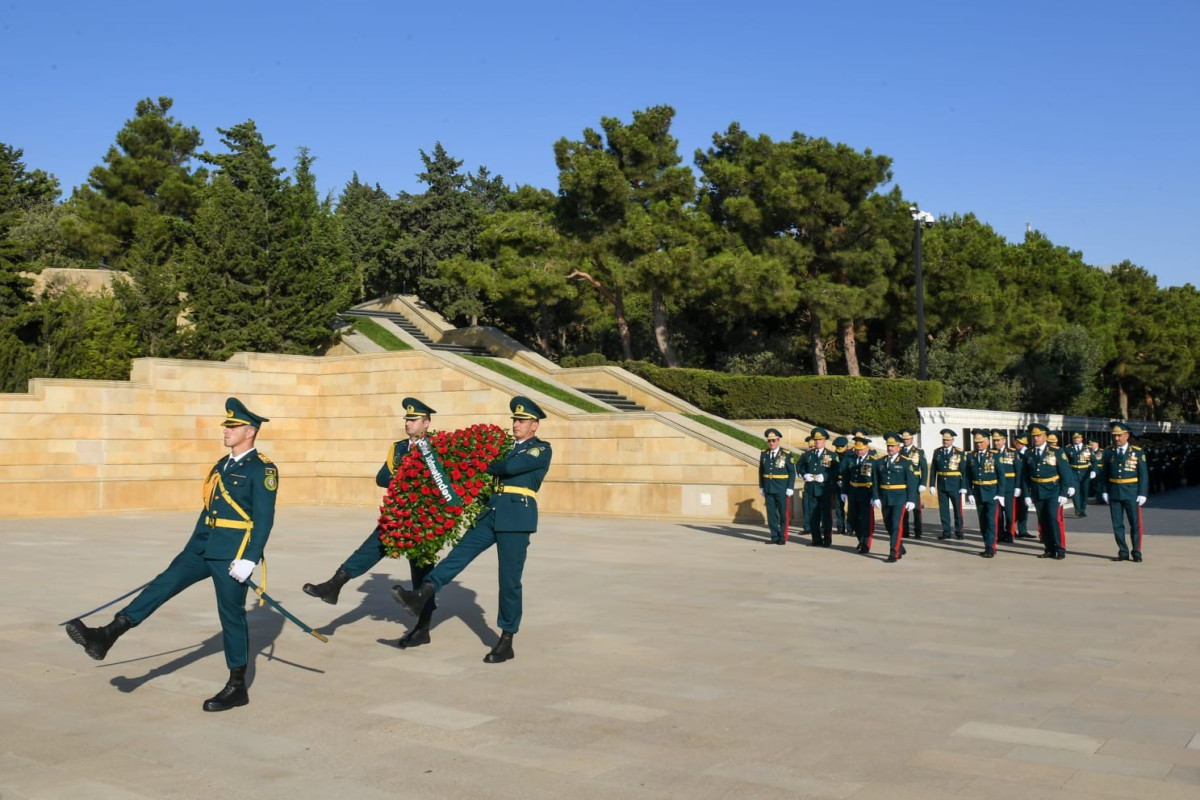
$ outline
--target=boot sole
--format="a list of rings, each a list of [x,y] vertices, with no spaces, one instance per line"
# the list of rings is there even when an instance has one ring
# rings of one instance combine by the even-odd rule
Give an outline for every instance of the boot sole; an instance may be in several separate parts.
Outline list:
[[[70,639],[84,648],[85,652],[94,660],[103,660],[107,653],[107,648],[100,650],[91,642],[87,639],[86,635],[82,629],[83,625],[81,621],[76,619],[67,623],[66,628],[67,633]]]

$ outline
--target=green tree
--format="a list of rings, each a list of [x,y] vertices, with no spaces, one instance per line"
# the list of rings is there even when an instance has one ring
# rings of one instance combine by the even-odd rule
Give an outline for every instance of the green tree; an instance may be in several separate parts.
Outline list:
[[[1026,396],[1034,402],[1027,404],[1026,410],[1042,413],[1055,413],[1084,416],[1104,412],[1098,405],[1100,398],[1098,379],[1103,362],[1100,344],[1082,325],[1070,325],[1057,333],[1039,350],[1026,354],[1017,371],[1022,375]]]
[[[391,197],[377,184],[373,187],[361,182],[356,173],[340,194],[335,212],[343,231],[350,258],[355,267],[355,300],[361,301],[391,293],[390,276],[398,273],[400,268],[392,262],[390,252],[394,244],[395,230],[391,221]]]
[[[32,300],[29,290],[32,281],[19,275],[20,271],[36,271],[38,251],[29,240],[28,226],[31,219],[50,214],[60,192],[57,179],[41,170],[29,171],[23,161],[23,150],[0,142],[0,320],[7,318]]]

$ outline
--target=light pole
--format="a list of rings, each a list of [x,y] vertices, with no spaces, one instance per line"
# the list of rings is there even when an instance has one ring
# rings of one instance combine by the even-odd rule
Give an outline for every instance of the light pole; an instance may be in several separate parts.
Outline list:
[[[922,381],[928,380],[928,371],[926,345],[922,261],[921,254],[922,234],[923,228],[932,228],[935,221],[933,216],[928,212],[922,211],[916,206],[911,206],[909,210],[914,222],[914,251],[917,313],[918,362],[918,378]]]

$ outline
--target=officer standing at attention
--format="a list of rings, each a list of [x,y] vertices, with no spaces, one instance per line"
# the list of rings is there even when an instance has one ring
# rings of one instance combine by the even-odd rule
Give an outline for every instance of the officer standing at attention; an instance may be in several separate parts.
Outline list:
[[[910,531],[913,538],[921,540],[923,529],[923,496],[926,490],[929,472],[928,463],[922,449],[915,446],[914,441],[914,431],[908,428],[903,428],[898,432],[902,442],[901,455],[909,459],[917,471],[918,479],[918,496],[917,503],[911,514],[911,523],[906,525],[906,530]]]
[[[500,479],[501,484],[489,499],[487,508],[463,537],[420,583],[408,591],[402,586],[392,587],[393,597],[415,615],[419,614],[436,592],[452,580],[479,555],[493,545],[497,548],[499,580],[499,611],[498,624],[502,632],[498,642],[483,659],[485,663],[502,663],[515,657],[512,641],[520,626],[523,604],[521,579],[531,535],[537,530],[538,519],[537,494],[548,471],[552,455],[550,445],[535,436],[540,421],[547,415],[528,397],[518,396],[510,401],[514,444],[507,454],[487,466],[486,472]]]
[[[999,510],[1005,501],[1000,484],[1002,470],[996,452],[989,447],[989,439],[986,431],[975,431],[973,438],[975,449],[966,460],[968,478],[978,514],[980,529],[984,542],[984,550],[980,555],[985,558],[993,558],[996,550],[996,533],[998,525]]]
[[[765,499],[767,520],[772,544],[785,545],[788,534],[789,516],[788,512],[789,500],[793,496],[796,476],[795,466],[789,456],[780,445],[782,435],[780,431],[774,428],[768,428],[764,433],[768,447],[760,453],[759,474],[759,483],[760,493]],[[414,575],[414,586],[418,583]]]
[[[804,492],[805,526],[811,537],[810,546],[830,547],[832,543],[831,527],[832,499],[837,490],[835,484],[837,475],[833,455],[824,447],[829,435],[825,429],[818,427],[811,431],[813,448],[802,455],[796,471],[804,477]]]
[[[1102,449],[1098,438],[1093,436],[1088,439],[1088,447],[1091,452],[1091,470],[1089,473],[1089,499],[1094,500],[1098,497],[1100,493],[1098,489],[1098,478],[1103,469],[1105,455],[1106,451]]]
[[[1086,511],[1092,469],[1091,458],[1091,450],[1084,445],[1084,435],[1080,432],[1075,432],[1073,436],[1073,444],[1065,449],[1065,455],[1074,473],[1077,490],[1073,497],[1075,514],[1076,518],[1083,518],[1087,516]]]
[[[1022,463],[1016,452],[1007,446],[1007,432],[995,428],[992,432],[993,449],[997,455],[1000,472],[1000,495],[1003,500],[997,514],[999,525],[997,532],[997,542],[1012,543],[1014,540],[1016,508],[1025,504],[1017,502],[1022,493],[1021,484],[1022,478],[1020,470]]]
[[[1063,509],[1076,490],[1073,484],[1073,472],[1061,452],[1048,444],[1048,432],[1045,426],[1035,423],[1028,428],[1033,445],[1026,451],[1024,467],[1026,506],[1036,512],[1045,552],[1037,557],[1061,559],[1066,557]]]
[[[854,450],[845,454],[840,465],[840,482],[843,488],[840,500],[847,505],[850,528],[858,540],[857,553],[869,554],[873,538],[874,512],[872,501],[875,497],[875,459],[869,449],[870,440],[863,435],[854,435]]]
[[[1018,497],[1017,492],[1024,493],[1025,482],[1024,475],[1026,461],[1024,455],[1028,452],[1029,438],[1028,433],[1022,432],[1016,435],[1014,439],[1015,444],[1016,462],[1018,477],[1016,490],[1013,495]],[[1030,539],[1035,538],[1032,534],[1028,533],[1027,524],[1029,507],[1026,502],[1015,502],[1014,519],[1017,539]]]
[[[966,493],[963,472],[965,468],[963,451],[954,445],[955,433],[952,429],[943,429],[941,433],[943,446],[933,452],[930,460],[929,479],[937,494],[942,532],[938,539],[950,539],[953,525],[953,535],[960,540],[964,537],[964,525],[962,499]]]
[[[846,436],[838,436],[833,441],[835,454],[834,468],[838,477],[836,482],[837,488],[833,498],[834,520],[839,535],[848,535],[845,507],[845,501],[841,498],[845,493],[845,488],[841,480],[841,464],[849,455],[848,449],[849,441]]]
[[[329,604],[336,604],[340,590],[348,581],[364,574],[387,556],[380,535],[380,529],[377,525],[357,549],[350,555],[327,581],[318,584],[306,583],[303,587],[304,592]],[[394,443],[390,448],[386,460],[376,474],[376,485],[382,488],[388,488],[408,450],[426,436],[434,410],[416,398],[406,397],[402,401],[405,412],[405,431],[408,438]],[[431,599],[428,605],[421,611],[415,626],[397,641],[397,646],[403,649],[431,643],[430,622],[437,603]],[[418,585],[432,569],[434,565],[419,565],[409,560],[411,577],[414,585]]]
[[[1118,421],[1111,426],[1115,444],[1106,451],[1098,477],[1101,495],[1110,508],[1114,536],[1118,547],[1118,556],[1112,560],[1142,562],[1142,530],[1141,507],[1147,500],[1149,478],[1145,452],[1139,447],[1129,443],[1131,431],[1127,424]],[[1131,546],[1126,542],[1125,527],[1125,517],[1129,521]]]
[[[66,633],[94,659],[102,661],[119,636],[142,623],[164,603],[199,580],[211,579],[215,590],[225,658],[230,674],[226,687],[203,703],[204,711],[217,712],[249,704],[245,675],[249,657],[248,629],[245,610],[246,581],[261,558],[273,525],[279,476],[276,464],[256,450],[257,431],[269,419],[251,413],[237,397],[226,399],[223,442],[232,451],[211,468],[203,487],[204,507],[182,552],[103,628],[89,628],[76,618],[66,623]]]
[[[872,505],[881,511],[890,542],[889,553],[886,563],[895,563],[906,554],[903,542],[906,513],[916,508],[918,476],[911,461],[900,455],[901,441],[897,433],[888,433],[884,436],[888,455],[875,461],[875,493]]]

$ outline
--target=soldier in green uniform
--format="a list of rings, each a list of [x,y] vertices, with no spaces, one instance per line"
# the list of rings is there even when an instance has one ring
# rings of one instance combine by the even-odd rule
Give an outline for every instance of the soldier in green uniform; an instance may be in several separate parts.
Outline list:
[[[999,526],[997,530],[997,541],[1003,543],[1013,543],[1015,534],[1015,518],[1017,507],[1025,504],[1018,502],[1022,493],[1021,484],[1022,480],[1021,471],[1022,461],[1016,452],[1007,446],[1007,432],[995,428],[992,432],[992,446],[997,455],[1000,471],[1000,495],[1002,499],[998,513]]]
[[[839,535],[848,535],[845,507],[845,502],[841,497],[844,492],[844,487],[841,482],[841,463],[849,455],[848,451],[849,439],[844,436],[838,436],[833,441],[835,456],[834,470],[838,476],[837,482],[837,490],[833,497],[834,521]]]
[[[805,528],[811,537],[810,546],[831,547],[832,500],[837,490],[835,484],[837,475],[833,455],[825,447],[829,432],[817,426],[811,433],[813,448],[802,455],[797,466],[797,474],[803,476],[804,488]]]
[[[1066,558],[1065,543],[1065,533],[1062,510],[1075,492],[1073,471],[1059,450],[1048,445],[1048,430],[1042,425],[1033,423],[1028,430],[1033,445],[1026,451],[1023,471],[1025,486],[1026,506],[1036,513],[1045,551],[1037,558],[1054,558],[1060,560]]]
[[[204,484],[204,504],[188,542],[172,562],[105,626],[92,629],[76,618],[65,624],[68,635],[94,659],[102,660],[120,635],[143,622],[164,603],[196,582],[211,578],[215,590],[225,658],[230,675],[225,687],[202,705],[205,711],[222,711],[249,704],[245,675],[250,655],[245,608],[246,580],[262,557],[273,525],[279,476],[276,464],[255,449],[258,430],[268,419],[251,413],[240,400],[231,397],[226,400],[223,440],[231,453],[211,467]]]
[[[990,448],[987,431],[977,430],[973,436],[975,448],[966,460],[966,472],[978,515],[980,529],[984,542],[984,550],[980,555],[985,558],[993,558],[996,551],[996,539],[1000,509],[1005,501],[1001,485],[1002,468],[996,452]]]
[[[1099,496],[1098,481],[1099,476],[1103,469],[1105,454],[1105,450],[1101,448],[1099,439],[1095,436],[1091,436],[1088,440],[1088,447],[1091,451],[1091,470],[1089,473],[1089,499],[1094,501]]]
[[[1118,548],[1118,556],[1112,560],[1141,562],[1143,532],[1141,509],[1147,499],[1149,479],[1145,453],[1141,448],[1129,442],[1131,431],[1128,425],[1122,422],[1115,422],[1111,426],[1115,444],[1106,451],[1098,475],[1099,487],[1103,500],[1109,504],[1114,535]],[[1129,521],[1131,544],[1127,544],[1125,529],[1125,518]]]
[[[874,509],[872,502],[875,497],[875,458],[869,450],[870,440],[862,434],[853,436],[854,450],[846,453],[840,464],[840,483],[842,487],[841,501],[847,505],[850,527],[858,542],[856,551],[861,554],[869,554],[873,538],[874,518]]]
[[[1074,473],[1077,490],[1073,497],[1075,516],[1079,518],[1087,517],[1086,511],[1092,466],[1091,461],[1091,450],[1085,446],[1083,433],[1076,431],[1073,435],[1073,444],[1064,449],[1064,454]]]
[[[1016,457],[1016,463],[1018,474],[1017,488],[1013,495],[1018,496],[1017,492],[1024,494],[1025,479],[1024,481],[1025,457],[1029,444],[1029,437],[1027,433],[1021,432],[1014,437]],[[1028,532],[1027,526],[1029,506],[1024,501],[1015,502],[1014,519],[1016,531],[1015,538],[1020,539],[1031,539],[1035,537]]]
[[[889,537],[889,556],[885,563],[895,563],[907,554],[903,542],[907,512],[916,508],[918,481],[918,476],[912,462],[900,455],[901,441],[897,433],[887,433],[884,438],[887,448],[887,455],[875,461],[874,491],[873,506],[880,511]]]
[[[911,523],[906,525],[906,530],[910,531],[913,538],[921,540],[923,531],[923,497],[925,493],[929,474],[928,462],[922,449],[915,446],[914,441],[915,435],[913,429],[903,428],[898,432],[902,442],[901,455],[909,459],[917,471],[918,479],[918,498],[916,506],[911,513]]]
[[[415,615],[420,613],[431,598],[482,553],[493,545],[497,548],[499,580],[499,611],[498,624],[502,632],[498,642],[484,658],[485,663],[502,663],[515,657],[512,641],[520,626],[523,605],[522,576],[531,534],[537,530],[538,519],[537,494],[548,471],[552,455],[550,445],[535,436],[539,423],[547,415],[528,397],[518,396],[510,401],[514,443],[507,454],[487,466],[486,472],[500,479],[501,484],[489,500],[487,508],[474,525],[419,585],[410,590],[398,585],[392,589],[393,597]]]
[[[768,428],[764,433],[768,447],[760,453],[759,472],[759,483],[760,493],[765,501],[771,544],[786,545],[788,534],[789,516],[788,512],[789,500],[793,496],[796,476],[795,466],[788,454],[780,445],[782,435],[780,431],[774,428]],[[418,583],[414,577],[414,584]]]
[[[318,584],[304,583],[303,591],[330,604],[336,604],[340,590],[348,581],[364,574],[387,556],[380,535],[380,529],[377,525],[357,549],[343,562],[330,579]],[[401,401],[405,411],[405,431],[408,438],[394,443],[389,449],[386,460],[377,472],[376,485],[382,488],[388,488],[409,448],[425,437],[435,410],[416,398],[406,397]],[[431,643],[430,624],[436,601],[432,599],[420,613],[416,625],[396,642],[401,649]],[[412,561],[408,561],[413,584],[418,585],[432,569],[434,565],[418,565]]]
[[[951,538],[951,532],[960,541],[964,536],[964,523],[962,501],[967,492],[963,474],[965,468],[963,451],[954,445],[955,433],[951,428],[940,431],[943,445],[931,454],[929,469],[929,479],[937,494],[942,532],[938,539],[946,540]]]

